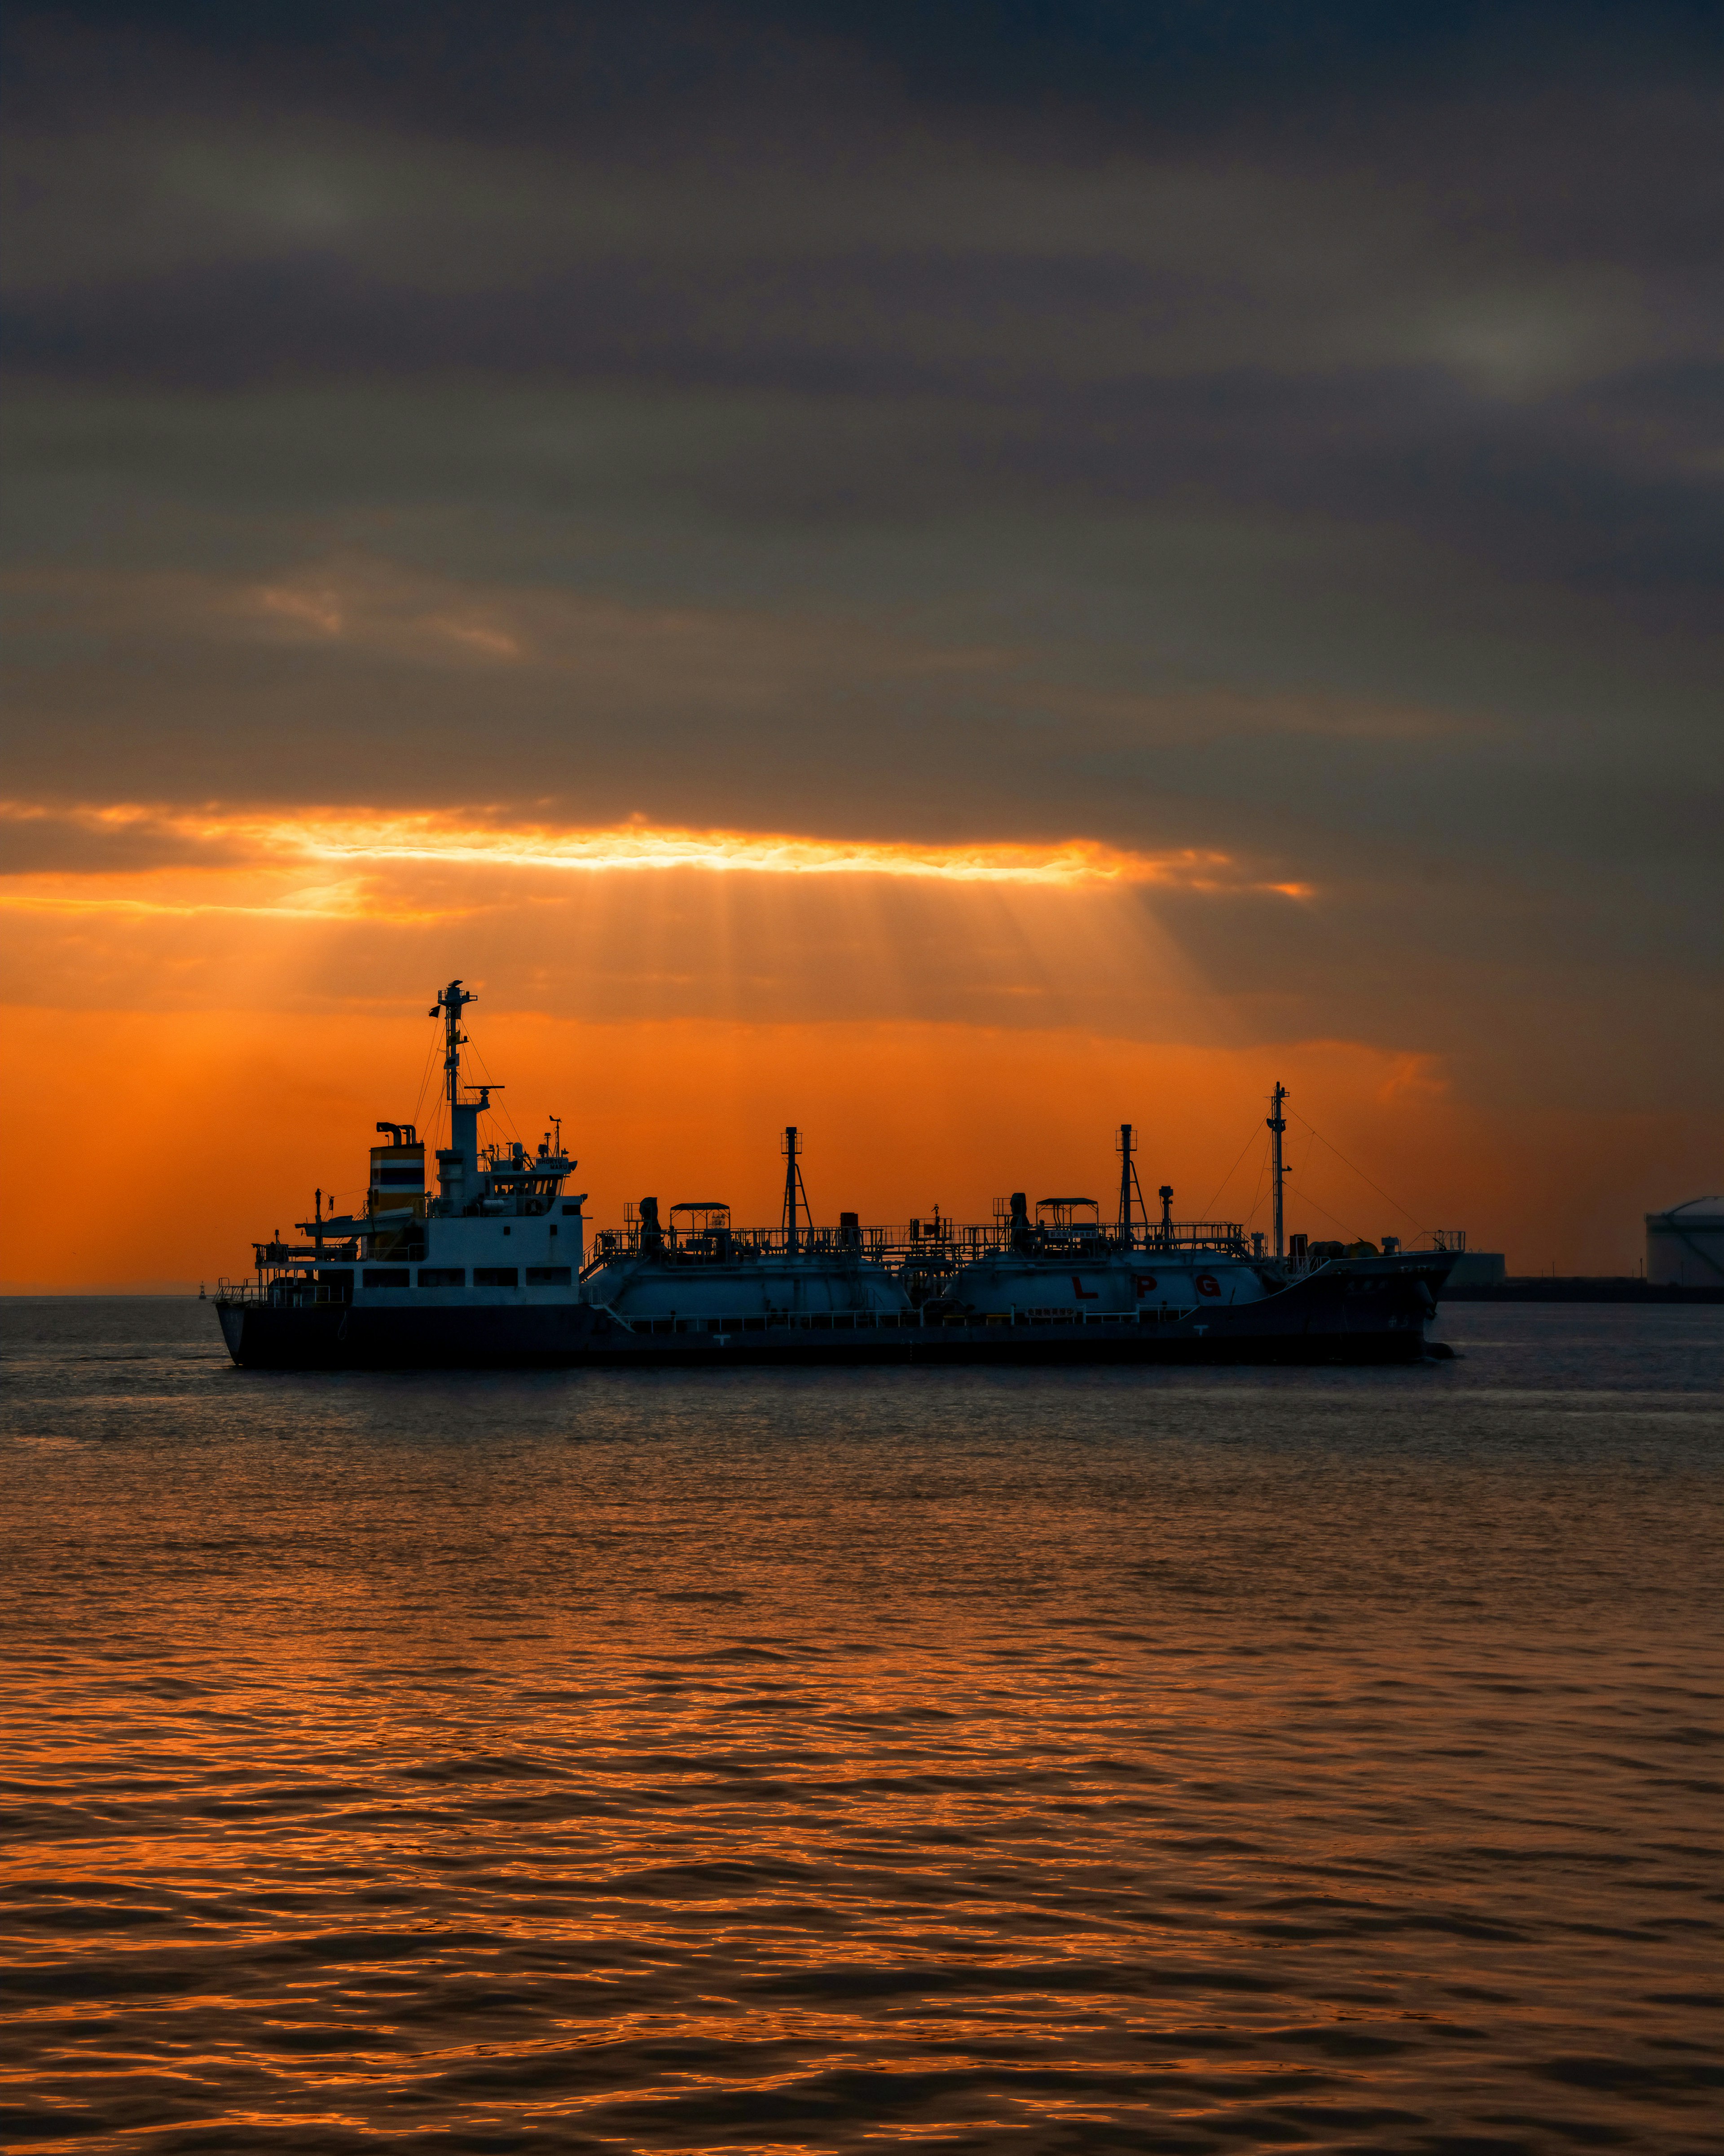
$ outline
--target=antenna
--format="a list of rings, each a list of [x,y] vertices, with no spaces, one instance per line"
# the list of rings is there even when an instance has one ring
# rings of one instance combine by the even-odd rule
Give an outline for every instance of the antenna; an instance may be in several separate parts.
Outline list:
[[[1134,1247],[1134,1200],[1137,1212],[1142,1214],[1147,1240],[1149,1230],[1149,1217],[1132,1157],[1138,1147],[1134,1126],[1122,1122],[1115,1144],[1121,1159],[1117,1226],[1120,1245],[1127,1250]]]
[[[1171,1245],[1172,1238],[1172,1207],[1174,1193],[1172,1186],[1159,1186],[1158,1195],[1162,1206],[1162,1216],[1160,1235],[1163,1243]]]
[[[1281,1110],[1290,1095],[1278,1080],[1272,1092],[1272,1113],[1266,1124],[1271,1134],[1271,1171],[1274,1255],[1278,1260],[1285,1257],[1284,1213],[1284,1178],[1289,1171],[1283,1164],[1282,1137],[1287,1126]]]
[[[813,1224],[799,1165],[802,1142],[797,1126],[785,1128],[781,1149],[787,1161],[782,1216],[787,1252],[793,1256],[798,1251],[799,1214],[806,1217],[810,1244],[813,1237]]]

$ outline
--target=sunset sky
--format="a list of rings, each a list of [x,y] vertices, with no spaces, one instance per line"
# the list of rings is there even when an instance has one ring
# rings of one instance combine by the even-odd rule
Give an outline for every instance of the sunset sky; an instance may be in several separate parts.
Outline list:
[[[522,1138],[558,1113],[599,1221],[647,1191],[775,1218],[780,1125],[802,1125],[815,1217],[986,1216],[1008,1190],[1106,1192],[1119,1122],[1142,1127],[1143,1183],[1174,1183],[1177,1212],[1267,1222],[1261,1117],[1277,1076],[1293,1088],[1291,1227],[1373,1236],[1460,1225],[1518,1270],[1631,1270],[1645,1210],[1720,1187],[1721,980],[1719,41],[1709,6],[1064,5],[29,6],[8,10],[4,368],[7,659],[0,815],[10,1289],[187,1284],[246,1270],[249,1239],[362,1184],[375,1122],[422,1113],[434,990],[456,974],[480,992],[469,1028]]]

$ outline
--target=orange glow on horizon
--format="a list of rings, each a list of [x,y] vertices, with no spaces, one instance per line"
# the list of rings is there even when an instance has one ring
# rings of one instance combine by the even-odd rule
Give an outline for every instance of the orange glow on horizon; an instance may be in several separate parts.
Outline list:
[[[856,1208],[872,1223],[929,1214],[983,1220],[1012,1188],[1082,1188],[1111,1210],[1119,1168],[1112,1142],[1120,1120],[1140,1122],[1145,1188],[1171,1179],[1188,1214],[1265,1222],[1259,1051],[1145,1045],[1081,1031],[1013,1034],[981,1026],[915,1023],[805,1025],[695,1020],[598,1024],[537,1014],[495,1012],[476,1035],[485,1071],[505,1081],[484,1135],[533,1142],[557,1110],[595,1224],[618,1224],[626,1201],[657,1191],[666,1203],[716,1192],[747,1222],[775,1220],[782,1183],[778,1132],[791,1121],[806,1132],[805,1171],[817,1219]],[[428,1140],[437,1128],[440,1028],[406,1014],[331,1013],[319,1022],[311,1053],[302,1029],[266,1012],[191,1012],[164,1023],[143,1013],[12,1011],[6,1017],[16,1068],[56,1067],[54,1127],[128,1163],[118,1209],[67,1208],[57,1185],[23,1195],[3,1286],[64,1290],[126,1279],[191,1281],[246,1270],[250,1239],[310,1214],[314,1187],[331,1204],[360,1201],[377,1117],[414,1118]],[[1383,1053],[1343,1043],[1317,1045],[1284,1060],[1298,1089],[1319,1084],[1347,1124],[1410,1133],[1407,1070]],[[1349,1229],[1395,1226],[1374,1196],[1353,1188]],[[1420,1112],[1454,1120],[1440,1083],[1412,1073]],[[1311,1199],[1342,1210],[1341,1196],[1312,1186]]]
[[[942,845],[629,825],[599,829],[468,814],[13,805],[0,809],[29,865],[0,880],[8,918],[6,1125],[54,1158],[99,1151],[126,1164],[109,1204],[69,1208],[54,1177],[23,1179],[0,1286],[64,1291],[243,1270],[249,1240],[305,1214],[311,1191],[353,1183],[377,1116],[428,1121],[426,1003],[453,973],[483,993],[475,1050],[525,1141],[562,1112],[598,1220],[615,1222],[625,1199],[720,1190],[743,1217],[774,1218],[777,1129],[793,1121],[810,1132],[816,1209],[895,1221],[931,1209],[985,1219],[1000,1194],[1039,1180],[1108,1196],[1112,1131],[1122,1119],[1145,1127],[1144,1184],[1172,1180],[1188,1217],[1203,1217],[1232,1161],[1248,1185],[1218,1199],[1213,1217],[1251,1219],[1265,1096],[1277,1076],[1294,1087],[1294,1106],[1414,1211],[1409,1222],[1355,1181],[1296,1183],[1294,1227],[1369,1235],[1453,1225],[1532,1269],[1633,1270],[1639,1205],[1687,1183],[1692,1119],[1603,1112],[1559,1134],[1547,1106],[1458,1095],[1450,1081],[1467,1048],[1413,1019],[1374,1040],[1314,1038],[1324,1007],[1263,965],[1295,918],[1322,933],[1337,909],[1286,911],[1310,891],[1260,864],[1199,850],[1151,855],[1085,841]],[[1602,1163],[1593,1186],[1575,1178],[1574,1161]]]
[[[1080,1188],[1111,1210],[1118,1122],[1138,1124],[1145,1192],[1170,1181],[1179,1214],[1268,1225],[1262,1096],[1276,1075],[1293,1088],[1289,1227],[1316,1234],[1414,1235],[1424,1225],[1467,1224],[1475,1247],[1508,1248],[1511,1269],[1536,1270],[1547,1236],[1597,1233],[1566,1163],[1628,1140],[1648,1166],[1684,1142],[1680,1128],[1626,1132],[1609,1116],[1568,1115],[1542,1161],[1532,1141],[1547,1136],[1548,1114],[1486,1117],[1454,1097],[1439,1068],[1352,1041],[1234,1046],[1150,1044],[1075,1029],[1018,1034],[980,1025],[895,1023],[777,1025],[700,1019],[598,1024],[493,1007],[483,1034],[484,1068],[506,1081],[495,1136],[534,1142],[552,1109],[559,1113],[595,1224],[616,1224],[627,1199],[719,1196],[747,1223],[776,1220],[782,1182],[778,1131],[794,1121],[806,1132],[805,1171],[817,1219],[853,1208],[876,1224],[930,1213],[983,1220],[1011,1188]],[[27,1178],[18,1194],[0,1290],[69,1293],[126,1285],[183,1286],[247,1270],[251,1239],[309,1215],[314,1186],[337,1203],[361,1197],[377,1117],[434,1119],[438,1073],[427,1022],[372,1010],[326,1013],[311,1035],[300,1021],[256,1009],[177,1014],[14,1008],[3,1014],[10,1050],[0,1081],[9,1127],[38,1131],[49,1149],[126,1164],[101,1203],[68,1205],[59,1178]],[[1311,1134],[1313,1123],[1369,1172],[1375,1189]]]
[[[1312,895],[1309,884],[1258,877],[1234,857],[1212,850],[1183,849],[1149,855],[1080,837],[1043,844],[841,839],[782,833],[686,829],[638,823],[596,829],[517,821],[488,823],[440,813],[311,809],[290,814],[120,804],[58,810],[32,803],[0,803],[0,819],[17,824],[59,821],[85,834],[145,836],[175,852],[159,865],[131,872],[48,870],[0,880],[0,905],[34,911],[177,913],[217,911],[343,918],[374,912],[400,918],[399,908],[376,907],[368,877],[411,867],[598,874],[693,870],[726,874],[886,877],[950,885],[989,885],[1074,891],[1135,885],[1204,891],[1254,890],[1296,900]],[[218,879],[250,873],[279,880],[310,871],[325,879],[308,887],[245,895],[222,885],[198,892],[158,890],[163,880],[185,870]],[[414,907],[407,917],[433,917]]]

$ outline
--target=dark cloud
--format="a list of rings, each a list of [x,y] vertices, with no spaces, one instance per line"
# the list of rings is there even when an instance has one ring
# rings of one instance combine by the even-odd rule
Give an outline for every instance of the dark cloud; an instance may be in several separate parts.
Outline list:
[[[997,505],[1245,508],[1411,531],[1521,585],[1580,590],[1678,624],[1704,609],[1717,567],[1711,420],[1717,389],[1716,105],[1682,56],[1698,13],[1476,10],[1304,10],[1247,8],[615,13],[362,13],[347,35],[310,11],[100,10],[24,22],[1,358],[26,377],[221,393],[264,385],[473,380],[866,403],[901,421],[690,475],[740,513],[788,521],[990,513]],[[459,110],[414,119],[379,87],[391,55],[403,81],[530,105],[553,77],[634,115],[625,140],[580,126],[577,99],[557,134],[465,132]],[[1280,82],[1270,120],[1172,135],[1150,119],[1167,83],[1229,69]],[[1144,120],[1137,134],[1023,131],[993,107],[1042,82]],[[1435,65],[1485,41],[1508,66]],[[1332,113],[1329,131],[1281,124],[1315,100]]]
[[[72,4],[8,10],[15,50],[82,39],[86,85],[135,74],[143,54],[167,47],[178,62],[267,71],[280,91],[422,116],[441,126],[552,131],[639,108],[782,96],[840,64],[867,65],[882,85],[938,110],[1079,114],[1122,126],[1205,126],[1416,94],[1449,95],[1495,80],[1516,91],[1578,75],[1621,82],[1717,69],[1716,12],[1701,0],[1643,0],[1637,5],[1497,0],[1393,10],[1370,0],[1316,0],[1297,9],[1265,0],[728,0],[728,4],[524,5],[504,10],[423,0],[372,0],[357,8],[325,0],[70,0]]]

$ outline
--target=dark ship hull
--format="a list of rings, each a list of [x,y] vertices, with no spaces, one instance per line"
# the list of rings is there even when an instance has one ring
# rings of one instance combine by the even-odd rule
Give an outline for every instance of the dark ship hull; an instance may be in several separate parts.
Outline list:
[[[1212,1309],[1041,1321],[977,1320],[921,1312],[624,1321],[602,1306],[577,1301],[408,1307],[397,1304],[220,1299],[217,1312],[233,1361],[246,1368],[293,1370],[475,1367],[716,1368],[742,1366],[1097,1364],[1407,1364],[1449,1352],[1426,1342],[1424,1330],[1449,1261],[1440,1256],[1428,1263],[1404,1257],[1332,1261],[1260,1301]]]

